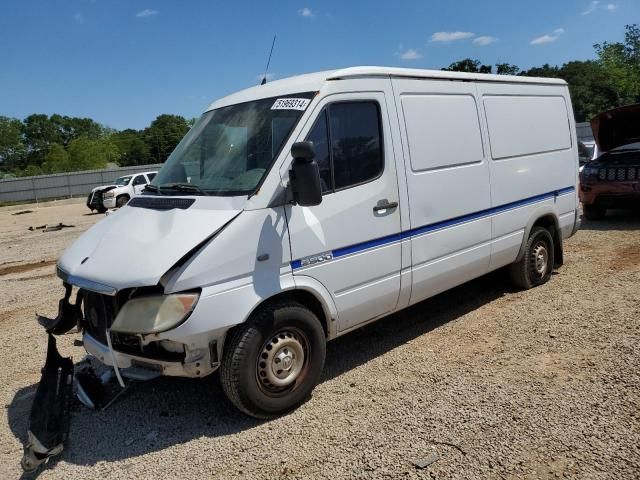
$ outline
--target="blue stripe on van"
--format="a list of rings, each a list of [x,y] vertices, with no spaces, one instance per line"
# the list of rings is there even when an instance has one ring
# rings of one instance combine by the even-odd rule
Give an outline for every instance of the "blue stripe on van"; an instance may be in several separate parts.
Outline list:
[[[571,186],[543,194],[530,197],[495,207],[468,214],[416,228],[403,232],[340,248],[332,251],[333,258],[336,258],[352,254],[372,248],[396,242],[405,239],[458,225],[497,214],[531,204],[570,193],[575,191],[575,187]],[[297,269],[302,267],[302,262],[300,258],[291,262],[292,269]]]

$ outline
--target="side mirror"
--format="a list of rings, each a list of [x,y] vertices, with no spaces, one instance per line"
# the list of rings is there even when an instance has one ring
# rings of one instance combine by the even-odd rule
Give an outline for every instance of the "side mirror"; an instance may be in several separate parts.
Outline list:
[[[289,173],[294,202],[302,206],[314,206],[320,204],[322,200],[322,194],[319,167],[314,159],[315,155],[314,147],[312,142],[306,141],[304,142],[295,142],[291,149],[291,152],[294,159]]]

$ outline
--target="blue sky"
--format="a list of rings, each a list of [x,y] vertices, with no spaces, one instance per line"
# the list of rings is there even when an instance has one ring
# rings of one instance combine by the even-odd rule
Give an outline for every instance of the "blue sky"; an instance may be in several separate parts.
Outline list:
[[[544,63],[559,64],[574,59],[592,59],[594,42],[622,40],[625,24],[640,20],[640,0],[593,1],[589,0],[470,0],[320,1],[117,0],[2,0],[0,7],[0,115],[22,118],[32,113],[53,113],[90,117],[113,128],[142,128],[160,113],[173,113],[191,117],[199,115],[213,99],[257,83],[263,70],[273,34],[278,34],[270,71],[276,77],[351,65],[386,65],[436,69],[466,57],[478,58],[485,63],[508,62],[526,68]]]

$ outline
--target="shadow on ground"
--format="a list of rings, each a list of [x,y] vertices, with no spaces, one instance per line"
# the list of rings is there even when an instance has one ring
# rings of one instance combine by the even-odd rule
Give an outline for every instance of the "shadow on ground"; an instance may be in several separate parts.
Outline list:
[[[584,219],[580,230],[605,231],[619,231],[640,230],[640,210],[608,210],[604,219],[595,221],[591,221]]]
[[[229,435],[252,428],[263,423],[239,413],[226,399],[215,374],[207,379],[195,380],[166,377],[136,385],[104,413],[91,411],[77,404],[72,411],[70,438],[62,457],[66,462],[82,465],[93,465],[100,461],[113,461],[135,457],[204,436],[212,438]],[[497,271],[430,299],[330,342],[327,348],[327,360],[321,382],[330,380],[377,357],[466,314],[510,292],[514,291],[504,271]],[[32,385],[17,391],[8,409],[8,421],[13,434],[24,444],[29,413],[36,386]],[[53,460],[46,468],[53,468],[57,460]],[[22,478],[36,478],[37,472]]]

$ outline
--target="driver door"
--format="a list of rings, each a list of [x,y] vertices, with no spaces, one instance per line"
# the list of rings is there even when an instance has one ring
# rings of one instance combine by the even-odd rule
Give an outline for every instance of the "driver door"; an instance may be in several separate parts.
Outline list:
[[[330,95],[318,103],[310,119],[310,126],[299,140],[313,141],[321,176],[323,195],[321,204],[312,207],[290,206],[287,213],[291,242],[293,276],[311,276],[320,282],[331,292],[338,310],[338,331],[345,331],[376,317],[389,313],[396,308],[400,289],[401,246],[400,237],[400,216],[395,162],[386,106],[386,98],[381,81],[372,81],[371,86],[378,87],[377,91],[362,91],[355,93]]]

